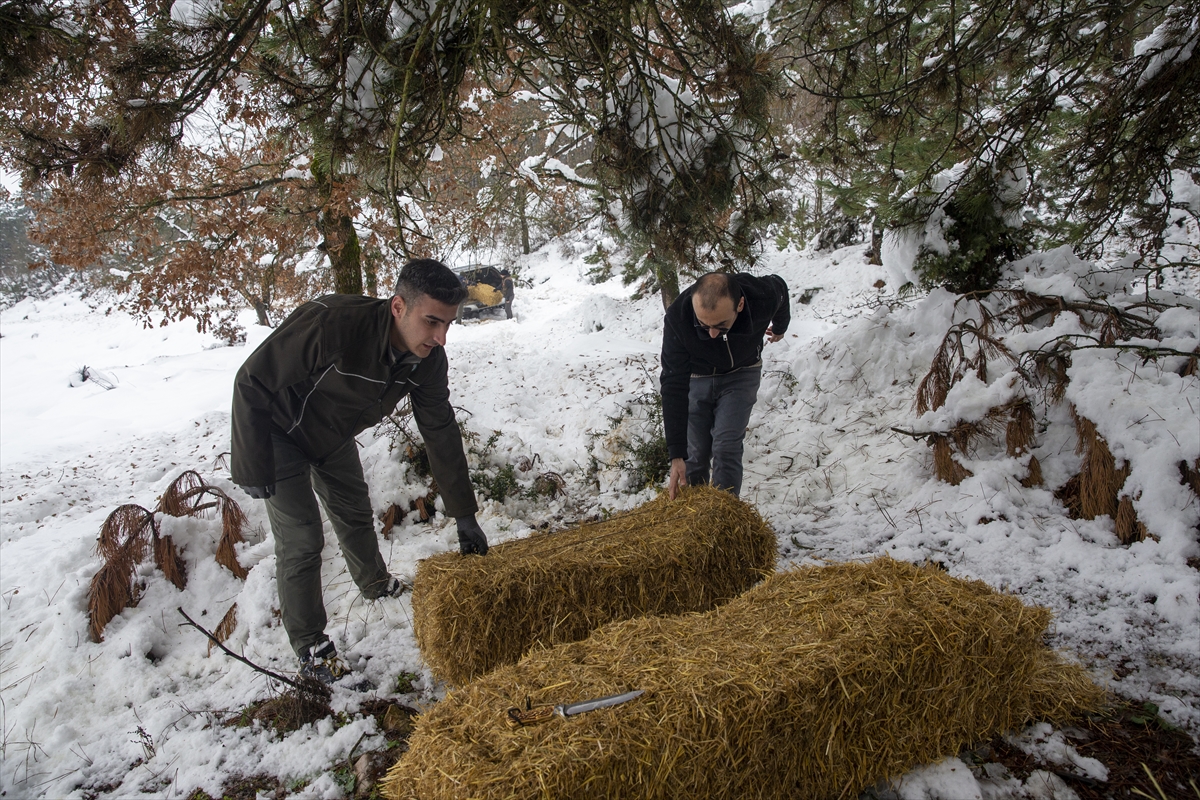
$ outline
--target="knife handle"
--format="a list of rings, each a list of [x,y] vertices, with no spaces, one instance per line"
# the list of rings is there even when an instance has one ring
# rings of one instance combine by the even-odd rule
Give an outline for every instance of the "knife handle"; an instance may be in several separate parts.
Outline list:
[[[543,723],[550,720],[555,714],[554,706],[546,705],[524,710],[517,707],[510,707],[507,712],[507,723],[509,727],[514,729]]]

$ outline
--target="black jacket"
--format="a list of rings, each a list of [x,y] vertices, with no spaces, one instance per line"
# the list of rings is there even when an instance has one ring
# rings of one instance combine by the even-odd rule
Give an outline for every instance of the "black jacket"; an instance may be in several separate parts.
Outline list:
[[[745,305],[728,334],[712,338],[707,331],[697,328],[692,302],[695,285],[684,291],[666,310],[661,361],[661,389],[665,434],[670,458],[687,458],[687,427],[689,386],[691,375],[719,375],[756,364],[760,361],[766,329],[770,326],[775,334],[784,334],[790,322],[788,288],[783,279],[775,275],[760,277],[739,273],[734,276],[743,294]]]
[[[437,347],[425,359],[413,362],[395,357],[389,341],[393,321],[389,300],[341,294],[321,297],[297,308],[246,360],[236,375],[232,414],[231,480],[242,486],[263,486],[276,483],[271,431],[283,432],[310,458],[319,462],[358,433],[379,423],[407,395],[411,395],[414,418],[426,444],[431,470],[443,497],[447,514],[458,518],[478,511],[459,430],[449,398],[445,348]]]

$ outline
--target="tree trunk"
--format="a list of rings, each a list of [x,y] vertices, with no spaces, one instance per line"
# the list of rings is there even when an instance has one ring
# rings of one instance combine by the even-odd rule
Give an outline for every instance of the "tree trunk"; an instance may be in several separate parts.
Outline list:
[[[320,219],[320,228],[324,238],[325,249],[330,261],[335,293],[362,294],[363,288],[361,262],[361,251],[358,238],[350,216],[339,211],[327,210],[322,211]]]
[[[362,268],[364,276],[366,288],[366,295],[374,297],[378,297],[378,266],[381,259],[378,250],[374,248],[370,248],[362,257]]]
[[[257,324],[267,327],[272,327],[270,319],[270,305],[272,301],[272,290],[274,282],[275,268],[278,261],[278,254],[272,262],[259,276],[259,290],[257,297],[244,289],[240,291],[242,295],[251,305],[256,312]]]
[[[870,249],[868,255],[867,263],[873,265],[882,265],[881,252],[884,232],[881,224],[877,216],[872,215],[870,222],[871,236]]]
[[[651,257],[652,268],[660,289],[660,294],[663,304],[664,310],[668,308],[680,294],[678,268],[673,264],[660,261]]]
[[[527,255],[530,254],[529,231],[527,212],[527,194],[526,187],[523,183],[519,183],[517,189],[517,203],[521,234],[522,252]]]

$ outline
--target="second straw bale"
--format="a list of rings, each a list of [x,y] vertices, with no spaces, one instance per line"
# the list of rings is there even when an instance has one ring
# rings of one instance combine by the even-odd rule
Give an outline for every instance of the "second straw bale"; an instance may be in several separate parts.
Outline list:
[[[413,627],[422,654],[435,675],[458,685],[502,665],[514,663],[531,648],[579,640],[608,622],[648,615],[667,615],[708,610],[741,594],[775,569],[776,538],[754,508],[725,492],[705,487],[693,487],[671,500],[664,494],[638,508],[605,520],[497,545],[484,558],[447,553],[422,561],[413,585]]]

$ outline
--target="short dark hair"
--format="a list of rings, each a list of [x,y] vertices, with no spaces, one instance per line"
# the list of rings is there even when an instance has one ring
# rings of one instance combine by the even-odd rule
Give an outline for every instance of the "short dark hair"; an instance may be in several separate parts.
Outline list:
[[[423,295],[445,304],[458,306],[467,296],[467,290],[456,274],[441,262],[433,259],[419,259],[408,262],[401,270],[393,294],[402,298],[406,305],[412,305]]]
[[[742,296],[741,289],[733,274],[713,272],[703,276],[696,282],[695,295],[699,300],[702,308],[714,311],[721,300],[727,298],[736,306],[738,301]]]

